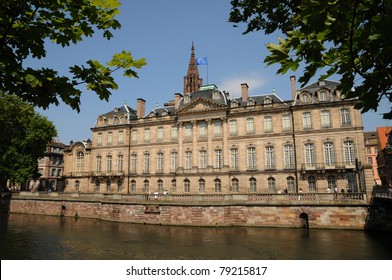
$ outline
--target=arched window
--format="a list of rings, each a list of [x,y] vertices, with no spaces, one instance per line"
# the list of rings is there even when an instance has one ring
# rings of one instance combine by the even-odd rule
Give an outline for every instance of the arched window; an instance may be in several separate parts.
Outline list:
[[[144,180],[143,184],[144,183],[143,189],[145,194],[146,193],[149,193],[149,181],[148,180]]]
[[[235,100],[233,100],[230,105],[231,105],[231,108],[238,108],[239,106],[238,102]]]
[[[308,188],[309,192],[316,192],[316,177],[314,176],[309,176],[308,179]]]
[[[164,190],[163,185],[163,181],[162,180],[158,180],[157,182],[158,188],[158,192],[163,193]]]
[[[111,182],[108,178],[108,180],[106,180],[106,192],[110,192],[111,190]]]
[[[136,192],[136,182],[137,181],[133,180],[131,182],[131,192]]]
[[[171,182],[171,190],[172,192],[176,192],[176,188],[177,184],[176,183],[176,179],[172,179]]]
[[[96,192],[100,192],[100,185],[101,183],[99,179],[98,178],[95,182],[95,190]]]
[[[294,192],[295,190],[295,182],[294,177],[290,176],[288,177],[287,178],[287,190],[290,192]]]
[[[273,193],[275,192],[275,178],[271,177],[267,179],[268,183],[268,192]]]
[[[82,172],[84,169],[84,153],[82,151],[78,151],[80,152],[77,152],[76,157],[76,172]]]
[[[231,191],[234,192],[239,192],[239,182],[237,178],[233,178],[231,181]]]
[[[184,192],[190,192],[190,183],[189,179],[185,179],[184,182]]]
[[[221,192],[221,180],[217,178],[214,180],[215,192]]]
[[[123,191],[122,190],[123,183],[121,179],[117,180],[117,191],[119,192]]]
[[[199,193],[204,193],[205,191],[205,180],[203,179],[199,179]]]
[[[257,183],[256,179],[252,177],[252,178],[249,179],[249,191],[252,192],[256,192],[257,190]]]
[[[81,181],[77,180],[75,182],[75,191],[77,191],[78,193],[80,186],[80,182]]]

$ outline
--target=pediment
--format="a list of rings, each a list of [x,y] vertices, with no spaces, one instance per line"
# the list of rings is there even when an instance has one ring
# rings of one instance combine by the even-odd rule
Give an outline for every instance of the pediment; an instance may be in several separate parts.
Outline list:
[[[211,111],[220,110],[226,108],[226,106],[222,104],[209,100],[203,98],[199,98],[197,99],[192,101],[185,105],[179,112],[179,114],[197,113]]]

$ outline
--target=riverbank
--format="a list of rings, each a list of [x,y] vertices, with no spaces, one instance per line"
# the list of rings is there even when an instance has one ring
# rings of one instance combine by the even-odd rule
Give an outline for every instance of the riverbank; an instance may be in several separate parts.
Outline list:
[[[204,195],[173,195],[161,196],[151,199],[144,195],[67,193],[40,193],[22,192],[13,195],[10,205],[10,213],[17,213],[60,216],[94,218],[109,221],[148,224],[202,226],[242,226],[296,228],[301,227],[335,229],[365,229],[368,218],[368,206],[366,194],[361,193],[343,194],[336,196],[332,194],[289,194],[285,195],[267,194]]]

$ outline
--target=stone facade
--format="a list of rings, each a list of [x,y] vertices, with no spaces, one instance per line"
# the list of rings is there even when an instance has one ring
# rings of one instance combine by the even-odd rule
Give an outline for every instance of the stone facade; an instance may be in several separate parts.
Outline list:
[[[184,79],[184,94],[176,93],[174,98],[163,106],[145,114],[145,100],[138,98],[136,111],[125,104],[97,117],[96,125],[92,129],[92,140],[73,143],[65,149],[64,162],[67,192],[125,193],[138,194],[168,191],[177,194],[277,193],[286,190],[290,193],[305,192],[327,192],[328,186],[332,191],[336,185],[340,191],[362,192],[373,185],[371,169],[366,168],[363,126],[360,112],[354,108],[356,100],[344,100],[337,89],[338,83],[331,81],[317,81],[297,91],[295,77],[291,77],[292,100],[284,101],[274,93],[263,95],[250,96],[247,83],[241,85],[242,97],[231,99],[229,93],[213,85],[198,86],[193,92],[188,92],[195,86],[187,86],[187,81],[194,81],[197,67],[194,57],[193,45],[188,73],[193,79]]]

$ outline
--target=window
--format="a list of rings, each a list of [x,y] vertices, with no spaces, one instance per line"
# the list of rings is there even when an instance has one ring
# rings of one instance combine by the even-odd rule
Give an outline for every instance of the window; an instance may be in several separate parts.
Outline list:
[[[309,192],[316,192],[316,177],[314,176],[309,176],[308,179],[308,188]]]
[[[254,125],[254,120],[253,118],[249,118],[246,120],[247,126],[247,133],[253,133],[255,132]]]
[[[205,150],[201,150],[199,153],[199,167],[200,169],[204,169],[207,168],[207,151]]]
[[[220,193],[221,191],[221,180],[217,178],[217,179],[214,180],[214,186],[215,192],[216,192]]]
[[[231,191],[234,192],[239,192],[239,183],[238,179],[234,178],[231,181]]]
[[[373,163],[373,161],[371,157],[368,157],[368,164],[372,165]]]
[[[321,125],[323,128],[327,128],[331,127],[331,122],[330,111],[324,110],[322,111],[321,112]]]
[[[201,124],[200,122],[198,126],[199,128],[199,137],[203,138],[207,137],[207,123],[205,122],[201,122]]]
[[[131,192],[136,192],[136,182],[137,181],[133,180],[131,182]]]
[[[256,169],[256,148],[254,147],[248,147],[247,150],[247,161],[248,169],[252,170]]]
[[[107,139],[107,145],[112,145],[113,137],[113,133],[112,132],[108,132]]]
[[[117,180],[117,191],[120,192],[122,191],[122,187],[123,183],[121,179]]]
[[[164,171],[164,154],[162,152],[158,152],[160,153],[157,153],[157,173],[163,173]]]
[[[163,193],[164,190],[163,185],[163,181],[162,180],[158,180],[157,182],[158,188],[158,192]]]
[[[342,126],[346,126],[351,125],[351,123],[350,112],[348,108],[344,108],[340,110],[341,114],[341,122]]]
[[[117,158],[117,169],[118,173],[122,173],[123,171],[123,155],[118,155]]]
[[[186,124],[185,127],[185,138],[191,138],[192,136],[192,128],[193,130],[192,124]]]
[[[283,146],[284,150],[284,168],[289,169],[291,169],[295,167],[294,153],[294,149],[292,144],[287,144]]]
[[[81,181],[77,180],[75,182],[75,191],[78,192],[80,187],[80,182]]]
[[[310,101],[310,97],[307,93],[303,93],[301,96],[301,99],[303,103],[308,103]]]
[[[229,123],[230,135],[237,135],[238,131],[237,133],[237,121],[235,120],[230,120]]]
[[[222,151],[221,149],[217,149],[215,150],[214,151],[214,168],[219,169],[221,169],[223,166],[223,158]]]
[[[272,105],[272,99],[270,97],[266,97],[263,101],[264,106],[266,106],[267,107]]]
[[[215,121],[214,124],[214,136],[217,137],[221,137],[222,135],[222,121]]]
[[[267,116],[265,117],[264,118],[264,131],[267,132],[272,132],[273,130],[272,122],[272,118],[271,116]]]
[[[144,193],[149,193],[149,181],[148,180],[144,180],[143,185],[143,189]]]
[[[189,179],[185,179],[184,182],[184,192],[190,192],[190,183]]]
[[[295,190],[295,181],[294,177],[290,176],[288,177],[287,178],[287,190],[290,192],[294,192]]]
[[[111,182],[108,178],[106,181],[106,192],[110,192],[111,190]]]
[[[145,128],[144,131],[144,142],[146,143],[150,143],[150,128]]]
[[[239,106],[238,101],[234,100],[233,100],[230,105],[231,108],[238,108]]]
[[[176,179],[172,179],[171,182],[171,190],[172,192],[176,192],[176,188],[177,184],[176,183]]]
[[[256,179],[252,177],[252,178],[249,179],[249,192],[252,192],[253,193],[257,191],[257,188]]]
[[[143,172],[146,173],[150,173],[151,161],[150,155],[149,153],[145,153],[144,155],[144,159],[143,168],[144,166]]]
[[[321,90],[318,94],[319,101],[328,101],[329,97],[329,95],[327,91],[322,90],[322,92]]]
[[[234,170],[238,170],[239,168],[238,159],[239,161],[238,156],[238,148],[231,148],[230,151],[230,169]]]
[[[255,106],[255,102],[251,97],[247,102],[247,106],[251,106],[249,107]]]
[[[343,142],[344,150],[344,160],[346,165],[353,165],[355,162],[355,154],[354,145],[354,141],[350,140],[348,140]]]
[[[330,175],[327,177],[328,187],[329,188],[333,191],[336,186],[336,180],[335,176],[331,175]]]
[[[120,144],[124,144],[124,131],[119,131],[118,134],[118,143]]]
[[[289,114],[287,114],[282,116],[282,126],[283,130],[291,130],[291,115]]]
[[[132,154],[131,157],[130,173],[131,173],[135,174],[137,170],[137,156],[136,154]]]
[[[367,150],[367,154],[371,154],[371,148],[369,147],[365,150]]]
[[[84,156],[83,152],[79,151],[78,153],[77,151],[76,160],[76,172],[80,172],[84,171]]]
[[[96,170],[97,172],[101,172],[102,161],[101,156],[96,156]]]
[[[176,152],[172,152],[171,155],[171,172],[175,172],[177,170],[178,166],[178,153]]]
[[[106,170],[109,174],[112,170],[112,156],[108,155],[107,158]]]
[[[331,166],[335,164],[334,150],[334,146],[333,142],[326,142],[323,144],[324,154],[324,162],[326,166]]]
[[[135,144],[136,143],[138,142],[138,131],[135,129],[133,129],[131,133],[131,142]]]
[[[309,112],[304,112],[303,115],[303,127],[304,129],[308,129],[312,128],[312,126],[311,113]]]
[[[100,181],[98,178],[95,182],[95,190],[96,192],[100,192]]]
[[[190,170],[191,169],[193,165],[192,158],[192,152],[190,151],[186,151],[185,154],[185,168],[186,170]]]
[[[275,192],[275,178],[271,177],[270,178],[269,177],[267,181],[268,185],[268,192],[273,193]]]
[[[171,129],[171,137],[174,141],[174,139],[178,139],[178,130],[177,126],[173,126]]]
[[[162,142],[164,138],[164,128],[162,127],[158,127],[157,136],[157,138],[158,142]]]
[[[199,179],[199,193],[204,193],[205,191],[205,180],[203,179]]]
[[[102,145],[102,140],[103,138],[102,133],[98,133],[97,140],[97,145],[100,146]]]
[[[315,166],[315,148],[313,143],[307,143],[304,145],[305,155],[305,162],[307,166]]]
[[[268,169],[275,169],[275,162],[274,147],[272,146],[266,146],[265,149],[265,168]]]

